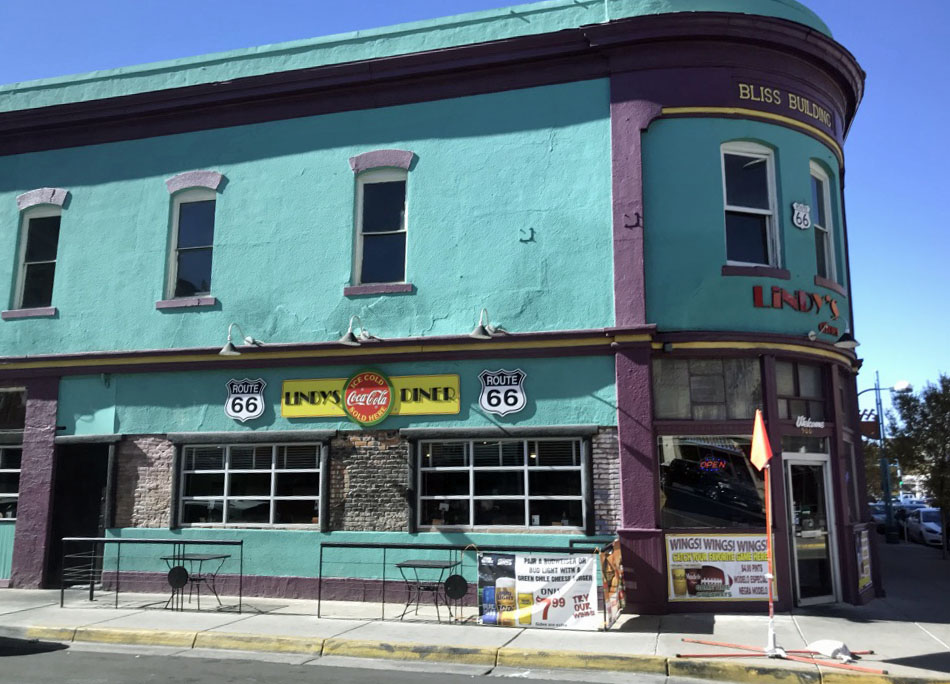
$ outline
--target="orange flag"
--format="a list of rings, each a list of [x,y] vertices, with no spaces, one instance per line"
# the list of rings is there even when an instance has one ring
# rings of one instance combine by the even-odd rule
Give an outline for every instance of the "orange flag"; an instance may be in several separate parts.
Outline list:
[[[761,412],[758,408],[756,411],[754,429],[751,450],[751,462],[760,471],[764,468],[772,457],[772,453]]]

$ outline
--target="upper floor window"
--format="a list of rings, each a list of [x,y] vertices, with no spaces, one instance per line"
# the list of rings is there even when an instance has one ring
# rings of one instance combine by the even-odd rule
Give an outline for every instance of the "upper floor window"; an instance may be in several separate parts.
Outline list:
[[[22,212],[22,223],[20,243],[18,275],[15,308],[23,309],[51,307],[62,212],[60,206],[40,205]]]
[[[782,419],[791,419],[801,416],[818,421],[826,420],[826,399],[825,384],[822,366],[798,362],[778,361],[776,365],[776,380],[779,416]]]
[[[812,162],[810,166],[811,180],[812,223],[814,228],[814,233],[818,276],[832,281],[836,281],[836,274],[833,235],[833,227],[830,192],[830,184],[828,176],[820,166]]]
[[[732,264],[779,266],[779,245],[777,231],[774,164],[772,151],[760,145],[746,142],[733,142],[722,145],[722,161],[727,261]]]
[[[365,171],[357,177],[356,218],[357,247],[356,256],[357,284],[405,282],[406,277],[406,239],[407,235],[406,204],[407,170],[402,169],[383,168]]]
[[[211,294],[212,261],[216,198],[215,191],[205,188],[196,188],[178,192],[173,198],[172,241],[167,297],[176,298]]]
[[[168,262],[168,272],[165,295],[168,299],[208,295],[211,291],[212,260],[217,193],[226,179],[218,171],[200,170],[184,172],[166,180],[165,184],[172,197],[171,218],[170,252]]]

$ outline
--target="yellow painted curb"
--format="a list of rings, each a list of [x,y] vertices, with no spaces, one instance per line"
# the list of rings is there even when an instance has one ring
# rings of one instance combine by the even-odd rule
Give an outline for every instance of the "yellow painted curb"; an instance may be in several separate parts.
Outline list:
[[[87,641],[103,643],[161,646],[173,646],[185,648],[192,648],[196,637],[196,632],[190,631],[121,629],[89,627],[76,629],[74,641]]]
[[[554,651],[531,649],[502,648],[498,650],[497,666],[502,667],[567,668],[574,669],[609,670],[616,671],[649,673],[665,675],[667,671],[666,657],[643,655],[605,654],[571,651]]]
[[[821,676],[816,666],[807,666],[807,669],[794,669],[790,668],[705,660],[668,658],[668,676],[690,677],[701,679],[722,680],[740,683],[757,684],[821,684]]]
[[[324,641],[323,656],[341,656],[458,663],[494,666],[496,661],[497,648],[437,646],[432,644],[387,642],[365,640],[356,640],[331,638]]]
[[[27,638],[40,640],[45,639],[60,641],[73,641],[76,629],[71,627],[27,627],[25,631]]]
[[[193,648],[223,649],[321,655],[325,639],[315,637],[311,638],[302,637],[263,635],[216,632],[198,632]]]
[[[823,668],[819,666],[821,670],[822,684],[950,684],[950,678],[936,679],[912,676],[892,675],[878,675],[867,673],[849,673],[829,668]],[[887,663],[864,660],[857,663],[858,665],[875,668],[887,669]]]

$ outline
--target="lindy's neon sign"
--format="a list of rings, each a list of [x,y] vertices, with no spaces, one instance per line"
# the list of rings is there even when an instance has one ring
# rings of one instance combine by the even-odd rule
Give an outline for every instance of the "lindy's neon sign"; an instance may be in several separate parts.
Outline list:
[[[823,295],[800,290],[790,292],[778,286],[772,286],[770,299],[766,299],[763,286],[753,286],[753,303],[756,308],[763,308],[782,309],[786,307],[802,313],[808,313],[814,311],[816,315],[822,315],[822,310],[825,306],[833,321],[839,319],[840,315],[837,301],[830,295]],[[831,335],[839,335],[839,330],[828,322],[822,322],[817,325],[818,331]]]

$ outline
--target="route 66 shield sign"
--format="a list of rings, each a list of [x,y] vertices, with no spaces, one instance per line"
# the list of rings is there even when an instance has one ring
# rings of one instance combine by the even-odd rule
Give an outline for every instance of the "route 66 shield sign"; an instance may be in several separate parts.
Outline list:
[[[241,380],[233,379],[227,382],[228,395],[225,405],[225,412],[231,418],[243,422],[260,417],[263,413],[265,406],[263,392],[267,382],[260,378],[252,380],[245,378]]]
[[[810,211],[811,207],[807,204],[794,202],[792,205],[793,211],[793,224],[798,228],[802,230],[808,230],[811,226]]]
[[[481,383],[481,392],[479,398],[479,405],[483,411],[503,416],[507,414],[521,411],[526,405],[526,397],[524,389],[525,372],[519,369],[512,371],[503,370],[493,371],[484,370],[478,375]]]

